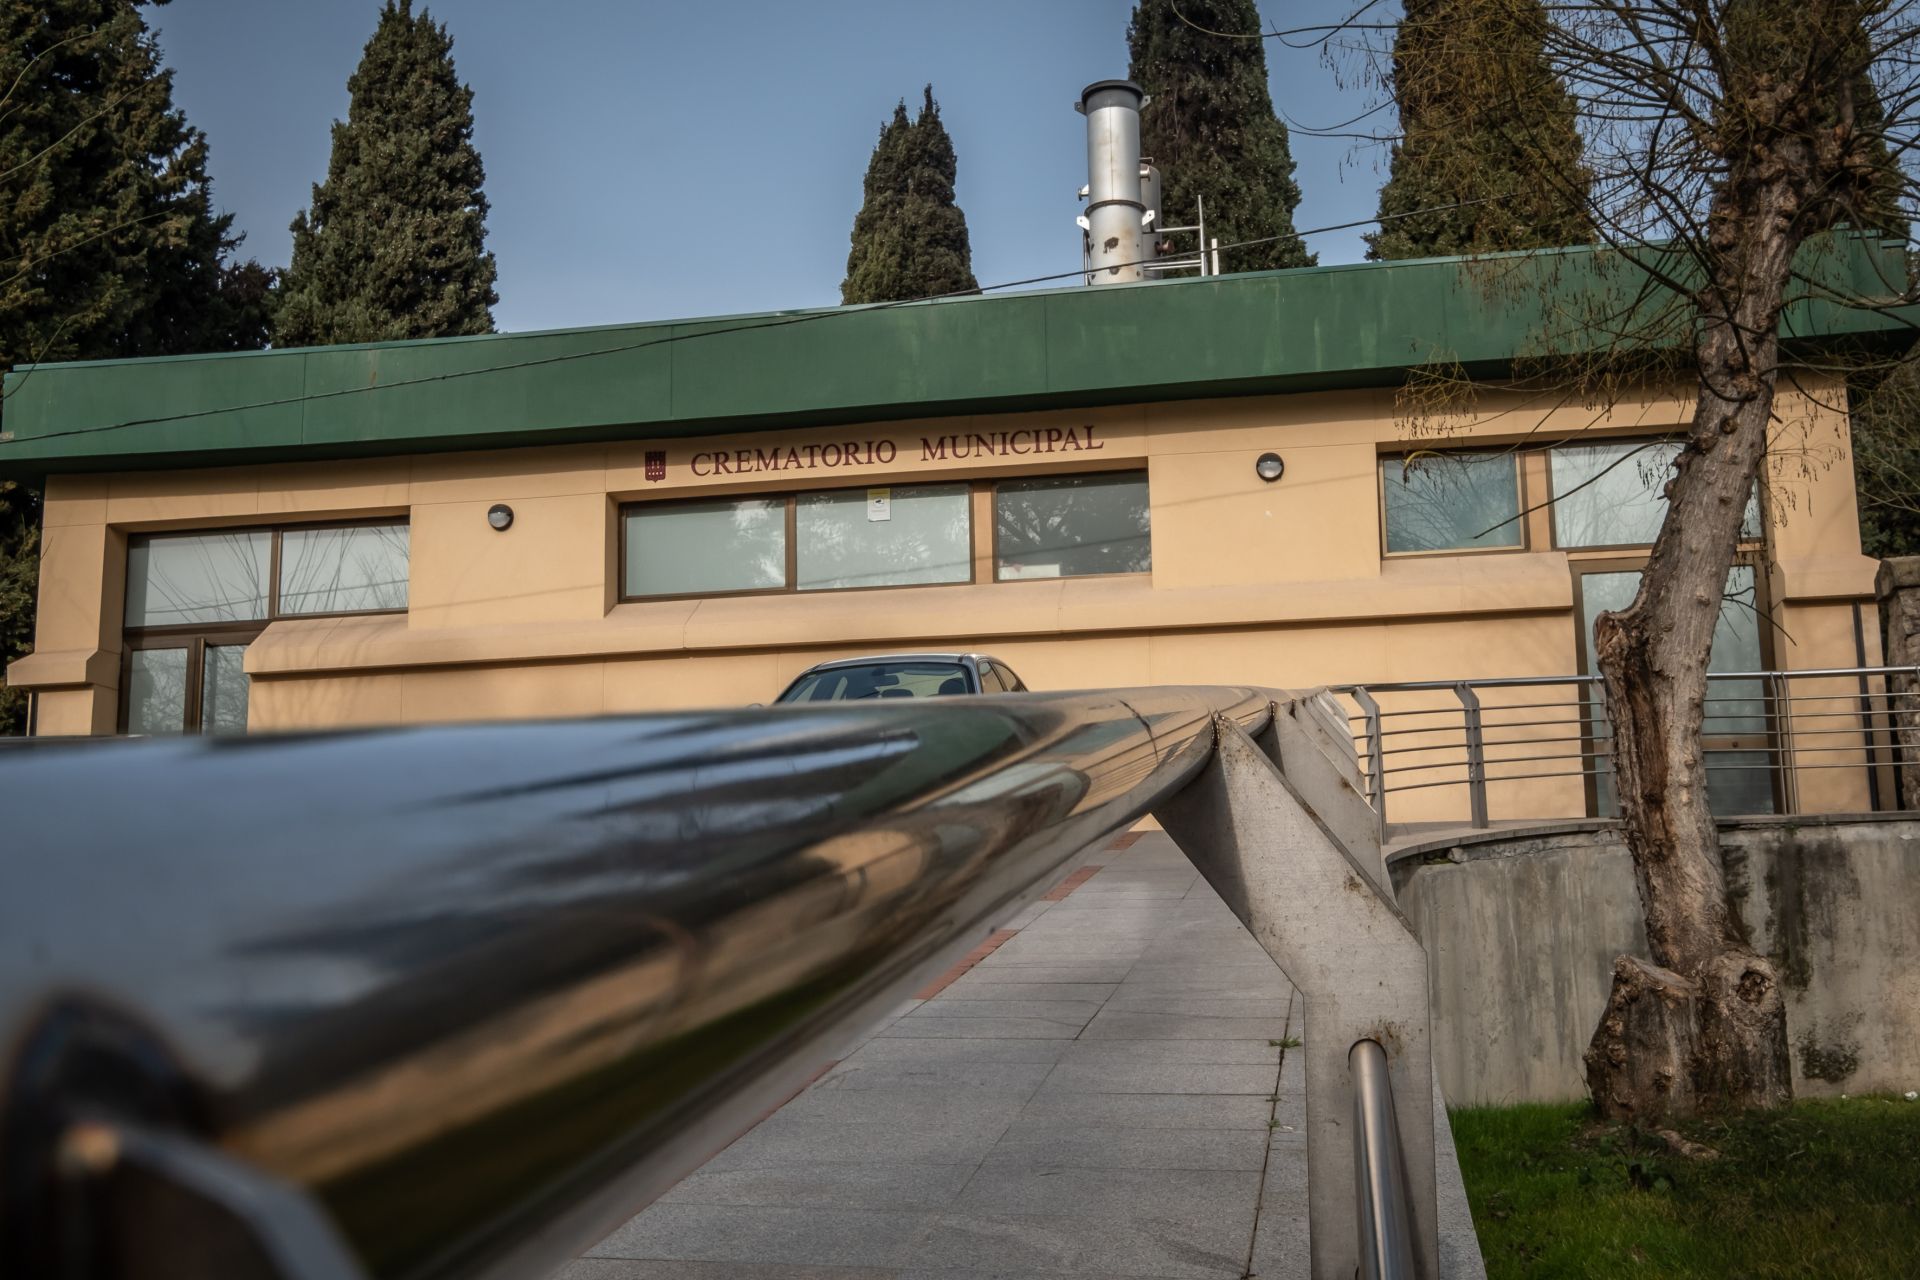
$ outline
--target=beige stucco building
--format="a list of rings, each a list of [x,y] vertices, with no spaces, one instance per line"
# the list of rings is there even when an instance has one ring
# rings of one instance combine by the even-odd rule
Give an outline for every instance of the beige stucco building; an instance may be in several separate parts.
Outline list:
[[[1368,685],[1582,673],[1591,614],[1621,600],[1660,520],[1663,465],[1692,408],[1681,388],[1653,388],[1606,405],[1555,404],[1551,391],[1502,384],[1537,316],[1475,287],[1458,261],[1435,260],[655,326],[44,368],[12,374],[0,472],[45,479],[45,532],[36,649],[7,673],[35,695],[34,733],[48,735],[242,728],[247,731],[646,711],[768,701],[812,662],[879,651],[977,649],[1005,659],[1034,690],[1186,683]],[[1782,390],[1779,440],[1754,506],[1715,658],[1719,670],[1854,668],[1879,662],[1872,562],[1860,553],[1843,387],[1805,382]],[[1709,743],[1740,787],[1812,810],[1869,808],[1870,736],[1797,773],[1785,745],[1827,686],[1799,680],[1794,704],[1728,704]],[[1487,708],[1558,703],[1507,715],[1487,800],[1499,817],[1571,815],[1605,802],[1588,773],[1535,764],[1594,734],[1575,687],[1482,691]],[[1468,804],[1443,717],[1447,733],[1401,737],[1392,766],[1433,785],[1394,795],[1395,821],[1458,817]],[[1414,423],[1397,391],[1410,367],[1438,358],[1484,380],[1470,411]],[[1460,707],[1445,690],[1374,695],[1396,709]],[[1859,241],[1846,261],[1868,273],[1879,247]],[[1873,335],[1871,318],[1825,320]]]

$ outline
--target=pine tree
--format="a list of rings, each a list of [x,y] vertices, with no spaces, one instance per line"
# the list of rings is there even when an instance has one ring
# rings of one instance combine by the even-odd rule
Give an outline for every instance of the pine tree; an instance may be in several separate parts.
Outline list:
[[[334,124],[328,176],[313,188],[311,208],[294,219],[292,260],[281,287],[276,340],[283,346],[390,340],[492,332],[496,260],[484,250],[486,202],[482,161],[473,144],[472,90],[459,82],[451,56],[452,40],[445,26],[411,10],[412,0],[386,0],[377,26],[351,79],[348,119]]]
[[[213,213],[205,137],[171,103],[171,77],[133,0],[0,0],[0,369],[44,361],[237,349],[265,344],[265,298],[273,277],[257,263],[233,264],[232,216]],[[28,651],[38,560],[39,497],[13,481],[0,481],[0,666]],[[0,685],[0,732],[19,732],[25,699]]]
[[[918,117],[910,122],[903,101],[883,128],[865,177],[863,205],[855,220],[842,295],[843,304],[886,302],[976,290],[978,285],[971,269],[970,244],[964,215],[955,202],[956,155],[929,84]]]
[[[1590,242],[1595,232],[1587,208],[1587,178],[1573,99],[1547,66],[1544,50],[1546,15],[1539,0],[1408,0],[1393,47],[1393,95],[1400,108],[1401,141],[1392,150],[1389,178],[1379,196],[1380,228],[1367,236],[1369,258],[1385,260],[1519,250]]]
[[[1258,239],[1268,242],[1221,252],[1223,270],[1244,271],[1314,265],[1315,259],[1295,233],[1293,216],[1301,198],[1286,125],[1276,116],[1269,91],[1259,14],[1250,0],[1138,0],[1129,25],[1130,76],[1152,99],[1142,114],[1142,148],[1163,176],[1162,216],[1170,223],[1192,223],[1203,197],[1207,236],[1225,245]]]

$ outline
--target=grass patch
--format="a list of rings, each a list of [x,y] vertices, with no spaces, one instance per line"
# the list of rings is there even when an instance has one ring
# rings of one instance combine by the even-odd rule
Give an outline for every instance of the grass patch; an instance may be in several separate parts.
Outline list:
[[[1920,1277],[1920,1104],[1897,1098],[1802,1101],[1782,1110],[1677,1126],[1684,1136],[1721,1152],[1719,1160],[1685,1160],[1654,1135],[1597,1122],[1588,1104],[1464,1109],[1450,1113],[1460,1162],[1490,1280],[1641,1276],[1672,1280],[1851,1280]]]

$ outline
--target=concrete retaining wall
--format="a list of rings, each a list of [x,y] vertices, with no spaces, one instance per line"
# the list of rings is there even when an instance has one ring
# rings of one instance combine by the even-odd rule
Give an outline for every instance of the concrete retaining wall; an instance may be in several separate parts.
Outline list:
[[[1601,823],[1573,823],[1406,851],[1392,866],[1399,900],[1429,951],[1434,1058],[1445,1094],[1452,1105],[1567,1100],[1586,1095],[1581,1058],[1605,1001],[1612,959],[1623,951],[1646,954],[1632,866],[1616,831]],[[1726,824],[1721,836],[1731,895],[1753,943],[1775,961],[1786,985],[1795,1088],[1802,1097],[1920,1088],[1920,820],[1866,817],[1741,820]]]

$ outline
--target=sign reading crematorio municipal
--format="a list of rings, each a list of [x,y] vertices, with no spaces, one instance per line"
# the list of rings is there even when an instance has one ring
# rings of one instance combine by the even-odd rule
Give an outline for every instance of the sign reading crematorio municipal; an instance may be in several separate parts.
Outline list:
[[[1107,442],[1098,439],[1096,425],[953,433],[931,436],[869,438],[799,445],[773,444],[693,453],[689,466],[695,476],[733,475],[744,476],[786,472],[806,472],[844,468],[1020,456],[1096,452],[1104,450]],[[652,481],[666,478],[666,457],[649,452],[645,478]]]

